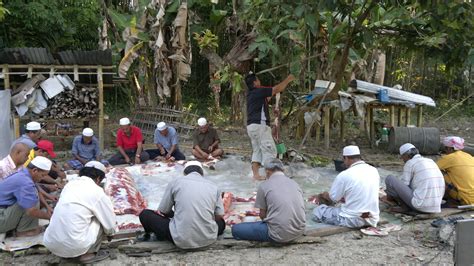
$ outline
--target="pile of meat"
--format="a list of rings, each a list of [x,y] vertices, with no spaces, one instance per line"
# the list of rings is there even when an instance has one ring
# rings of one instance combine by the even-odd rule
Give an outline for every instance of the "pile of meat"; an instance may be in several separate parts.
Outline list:
[[[224,219],[227,225],[232,225],[237,224],[243,222],[254,222],[260,220],[259,213],[259,209],[254,207],[256,197],[255,195],[249,198],[236,197],[230,192],[226,192],[222,194],[222,195],[225,214]]]
[[[106,175],[105,191],[107,195],[111,198],[114,208],[116,215],[129,214],[139,215],[141,211],[147,207],[146,201],[138,189],[131,174],[127,170],[123,168],[114,168]]]

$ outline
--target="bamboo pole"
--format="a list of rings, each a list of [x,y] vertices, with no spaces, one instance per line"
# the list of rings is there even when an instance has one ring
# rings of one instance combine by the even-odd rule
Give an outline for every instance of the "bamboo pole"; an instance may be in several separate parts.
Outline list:
[[[99,104],[99,141],[100,149],[103,150],[104,148],[104,110],[103,103],[104,99],[103,88],[103,75],[101,66],[100,65],[97,72],[97,76],[99,95],[99,100],[98,98]]]
[[[405,126],[407,126],[408,127],[411,121],[411,109],[407,107],[406,110],[405,122]]]
[[[398,117],[397,122],[397,126],[401,126],[402,124],[402,111],[401,107],[397,107]]]
[[[375,140],[375,130],[374,115],[374,111],[373,107],[369,107],[370,131],[370,144],[372,148],[373,148]]]
[[[390,126],[395,127],[395,106],[391,105],[389,111],[390,109]]]

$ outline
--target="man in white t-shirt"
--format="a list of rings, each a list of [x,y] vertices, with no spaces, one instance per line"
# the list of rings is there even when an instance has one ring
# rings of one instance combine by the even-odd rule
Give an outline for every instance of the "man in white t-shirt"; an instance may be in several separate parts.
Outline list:
[[[366,226],[376,226],[379,220],[379,200],[378,195],[379,191],[380,177],[377,169],[367,164],[361,160],[360,151],[357,146],[346,146],[343,151],[344,164],[349,168],[338,175],[333,183],[329,192],[325,192],[318,195],[319,203],[324,199],[327,202],[335,203],[340,202],[342,203],[340,207],[329,206],[325,204],[321,204],[313,210],[313,221],[353,228],[358,228]]]
[[[401,158],[405,163],[402,176],[399,179],[392,175],[387,176],[385,181],[387,197],[388,201],[396,201],[402,206],[399,208],[392,208],[393,211],[402,212],[412,210],[425,213],[437,213],[441,212],[441,203],[445,190],[445,185],[443,175],[435,162],[431,159],[422,157],[419,152],[413,144],[407,143],[399,147]]]

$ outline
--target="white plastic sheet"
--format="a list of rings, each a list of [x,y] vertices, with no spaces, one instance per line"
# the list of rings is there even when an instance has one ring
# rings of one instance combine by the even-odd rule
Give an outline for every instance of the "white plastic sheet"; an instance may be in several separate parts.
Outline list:
[[[0,159],[8,155],[11,144],[13,140],[11,117],[11,108],[10,104],[11,98],[11,94],[10,90],[0,90],[0,106],[2,107],[2,111],[0,113]]]

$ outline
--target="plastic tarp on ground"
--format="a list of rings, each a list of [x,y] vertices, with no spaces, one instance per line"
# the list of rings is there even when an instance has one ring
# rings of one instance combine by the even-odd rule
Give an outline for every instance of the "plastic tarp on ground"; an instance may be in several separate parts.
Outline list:
[[[13,136],[11,128],[11,115],[10,108],[11,108],[10,104],[11,98],[10,90],[0,90],[0,106],[2,107],[2,111],[0,113],[0,159],[8,155],[11,144],[13,140]]]

